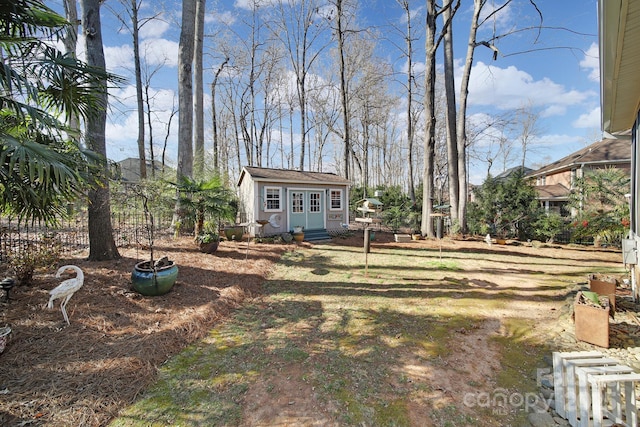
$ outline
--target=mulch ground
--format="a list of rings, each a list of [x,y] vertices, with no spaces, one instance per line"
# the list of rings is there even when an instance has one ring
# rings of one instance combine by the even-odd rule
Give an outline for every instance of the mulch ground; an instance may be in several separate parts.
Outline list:
[[[134,264],[148,257],[147,251],[134,248],[120,248],[121,259],[117,261],[91,262],[85,260],[86,252],[60,261],[59,265],[75,264],[85,272],[84,285],[71,299],[67,306],[71,325],[65,323],[57,300],[53,310],[47,310],[48,292],[62,281],[54,276],[57,269],[36,273],[33,284],[18,286],[10,291],[10,302],[0,304],[0,327],[7,325],[13,330],[6,348],[0,356],[0,426],[40,425],[53,426],[104,426],[125,406],[132,402],[156,377],[158,367],[189,344],[205,336],[213,325],[246,299],[259,294],[260,286],[287,246],[272,244],[250,244],[248,252],[246,243],[222,242],[214,255],[200,253],[190,237],[156,243],[155,258],[167,255],[179,265],[179,277],[171,293],[157,297],[144,297],[130,289],[130,275]]]

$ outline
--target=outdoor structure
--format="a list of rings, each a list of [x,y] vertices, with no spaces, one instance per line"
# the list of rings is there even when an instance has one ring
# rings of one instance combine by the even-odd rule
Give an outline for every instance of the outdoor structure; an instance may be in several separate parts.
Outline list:
[[[630,174],[631,162],[631,148],[628,140],[611,138],[596,142],[563,158],[527,174],[527,178],[533,181],[538,194],[538,198],[547,211],[557,213],[563,216],[569,216],[571,213],[567,207],[570,193],[574,186],[576,178],[581,178],[590,170],[612,167],[624,170]]]
[[[640,65],[640,2],[629,0],[598,0],[601,98],[601,110],[602,130],[609,135],[616,135],[630,130],[631,159],[630,224],[630,239],[623,243],[624,260],[632,266],[632,281],[635,299],[638,300],[638,286],[637,249],[640,238],[638,234],[640,217],[640,173],[639,169],[640,153],[638,142],[640,119],[640,80],[638,76]],[[628,135],[621,138],[629,140]]]
[[[252,227],[248,230],[250,234],[272,235],[291,231],[296,227],[304,227],[305,240],[328,238],[327,231],[340,230],[349,225],[349,192],[350,182],[336,174],[253,167],[245,166],[242,171],[237,184],[239,200],[239,218],[241,223],[254,223],[263,224],[262,230]]]

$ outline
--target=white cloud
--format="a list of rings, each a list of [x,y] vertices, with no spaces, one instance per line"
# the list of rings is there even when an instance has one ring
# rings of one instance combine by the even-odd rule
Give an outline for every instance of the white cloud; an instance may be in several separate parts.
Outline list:
[[[207,13],[205,17],[205,23],[219,23],[224,25],[231,26],[237,21],[237,18],[232,12],[228,11],[221,12],[213,11],[214,12]]]
[[[487,25],[486,27],[491,27],[491,31],[498,29],[508,28],[513,25],[514,17],[512,12],[511,3],[494,14],[491,18],[491,26]],[[484,20],[498,8],[501,4],[488,3],[483,6],[480,17],[480,21]],[[472,10],[474,8],[469,8]]]
[[[528,104],[534,107],[539,107],[546,110],[546,114],[558,114],[564,112],[564,108],[581,103],[596,94],[590,91],[567,90],[563,85],[558,84],[547,78],[536,80],[529,74],[512,66],[501,68],[480,62],[472,68],[469,91],[469,104],[477,106],[491,106],[503,110],[515,109]]]
[[[277,0],[236,0],[234,5],[235,7],[247,10],[252,10],[255,6],[260,7],[265,7],[274,6],[277,4]]]
[[[164,65],[172,67],[177,67],[178,57],[178,53],[179,43],[165,39],[147,39],[142,41],[141,46],[141,51],[144,58],[149,65]]]
[[[139,34],[141,39],[152,38],[160,38],[170,27],[170,23],[164,20],[160,19],[154,19],[144,23],[142,27]]]
[[[585,53],[584,59],[580,63],[581,67],[590,70],[589,75],[589,79],[595,82],[599,82],[600,78],[599,61],[599,49],[598,44],[592,43],[588,50]]]
[[[589,112],[585,114],[580,115],[572,124],[575,128],[593,128],[600,129],[601,123],[601,112],[600,107],[596,107]]]
[[[107,69],[111,71],[124,68],[125,69],[133,69],[133,50],[131,45],[122,45],[120,46],[105,46],[104,49],[105,61]]]

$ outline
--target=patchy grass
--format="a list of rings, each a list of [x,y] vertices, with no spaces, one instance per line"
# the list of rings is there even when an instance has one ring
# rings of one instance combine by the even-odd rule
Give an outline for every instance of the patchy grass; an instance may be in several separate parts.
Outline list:
[[[360,247],[337,245],[314,246],[286,253],[271,279],[263,285],[264,296],[245,306],[211,331],[208,337],[185,350],[162,367],[159,381],[117,419],[112,426],[186,425],[307,425],[318,424],[394,426],[426,425],[449,426],[488,425],[521,425],[526,415],[517,407],[500,407],[467,403],[468,396],[493,395],[504,389],[508,394],[535,391],[535,369],[542,366],[542,356],[550,350],[543,344],[545,331],[556,321],[555,315],[572,285],[581,280],[592,263],[609,272],[618,272],[612,260],[584,259],[584,254],[556,250],[550,255],[534,248],[488,249],[480,244],[473,250],[459,250],[454,242],[446,242],[444,247],[421,245],[374,246],[366,261]]]

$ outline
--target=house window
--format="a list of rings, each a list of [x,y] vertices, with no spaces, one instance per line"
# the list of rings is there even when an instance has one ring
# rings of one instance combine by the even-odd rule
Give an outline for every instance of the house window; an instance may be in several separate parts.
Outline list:
[[[333,189],[331,190],[330,191],[330,210],[342,210],[342,190]]]
[[[320,193],[310,193],[310,195],[309,212],[313,213],[317,213],[321,212],[321,197]]]
[[[265,212],[281,212],[281,187],[264,187],[264,198],[265,202],[264,209]]]
[[[292,212],[295,213],[304,213],[304,193],[298,192],[293,192],[292,195]]]

